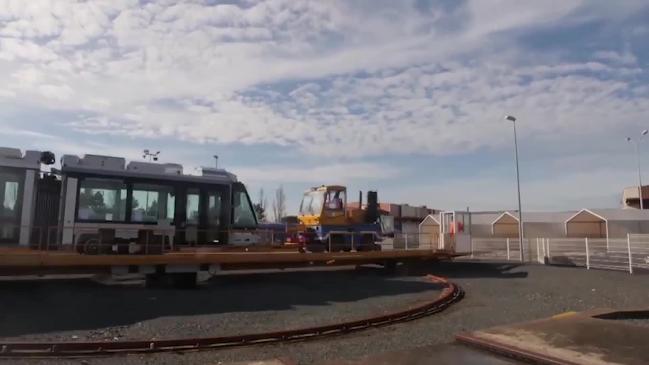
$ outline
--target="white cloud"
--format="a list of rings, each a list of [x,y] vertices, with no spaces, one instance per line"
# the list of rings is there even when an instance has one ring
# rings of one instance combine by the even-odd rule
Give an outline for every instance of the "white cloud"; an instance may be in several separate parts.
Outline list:
[[[529,56],[519,50],[514,35],[530,29],[596,19],[619,21],[639,9],[640,1],[617,6],[613,11],[606,3],[570,0],[538,3],[472,1],[447,7],[435,6],[421,11],[411,1],[321,2],[292,0],[209,5],[201,1],[181,3],[122,1],[69,2],[3,1],[0,7],[7,10],[0,14],[0,79],[4,95],[14,98],[19,104],[79,114],[67,125],[86,133],[171,138],[200,142],[289,145],[307,153],[328,156],[357,156],[418,153],[445,154],[503,147],[509,141],[499,121],[504,113],[515,113],[525,125],[520,134],[554,142],[563,138],[606,133],[612,129],[634,126],[649,112],[649,94],[637,84],[637,78],[647,77],[646,68],[638,67],[634,54],[603,49],[581,61]]]
[[[74,92],[68,85],[59,85],[45,84],[39,86],[39,90],[42,95],[47,98],[59,100],[63,101],[70,99]]]
[[[51,49],[41,46],[33,42],[29,41],[10,38],[0,38],[0,59],[11,61],[17,60],[20,61],[51,61],[59,57]]]

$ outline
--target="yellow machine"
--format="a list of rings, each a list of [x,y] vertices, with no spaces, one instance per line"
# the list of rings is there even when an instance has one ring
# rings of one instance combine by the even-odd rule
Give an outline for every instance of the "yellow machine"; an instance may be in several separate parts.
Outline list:
[[[298,218],[301,224],[307,226],[330,225],[346,225],[350,223],[346,213],[347,200],[346,199],[346,187],[335,185],[323,186],[312,188],[305,192],[300,208]]]
[[[360,208],[362,204],[359,200],[359,207],[347,207],[347,196],[346,187],[337,185],[323,185],[309,189],[304,194],[298,217],[300,222],[304,227],[303,241],[310,251],[331,250],[379,250],[380,246],[374,243],[381,240],[382,233],[376,192],[368,192],[368,201],[365,209]]]

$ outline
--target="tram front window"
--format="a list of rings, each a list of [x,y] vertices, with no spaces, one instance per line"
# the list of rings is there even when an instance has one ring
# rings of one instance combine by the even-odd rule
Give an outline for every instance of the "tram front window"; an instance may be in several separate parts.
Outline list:
[[[235,184],[233,187],[233,214],[232,221],[234,228],[253,228],[257,226],[256,216],[251,204],[246,190],[243,185]]]

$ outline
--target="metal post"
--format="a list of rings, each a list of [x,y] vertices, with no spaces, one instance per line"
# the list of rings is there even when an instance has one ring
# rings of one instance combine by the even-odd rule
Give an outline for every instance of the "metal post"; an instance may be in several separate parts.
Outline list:
[[[408,250],[408,236],[407,231],[405,234],[404,232],[405,238],[405,250]]]
[[[510,239],[508,238],[506,238],[506,246],[507,256],[507,260],[510,260]]]
[[[644,209],[643,204],[642,184],[641,175],[641,166],[640,161],[639,146],[638,142],[630,137],[626,137],[627,141],[633,144],[635,149],[636,155],[637,164],[638,180],[638,190],[639,206],[642,211]],[[646,135],[647,135],[648,131],[647,130],[643,130],[640,137],[641,138]]]
[[[470,246],[471,256],[470,256],[473,260],[474,256],[474,245],[472,236],[470,236]]]
[[[627,233],[627,243],[628,255],[629,269],[629,273],[633,275],[632,258],[630,242],[630,235],[631,234]]]
[[[354,232],[351,232],[351,250],[354,250]]]
[[[331,235],[331,233],[329,233],[328,238],[329,249],[329,253],[333,252],[332,251]]]
[[[550,244],[550,238],[547,238],[546,245],[547,243],[547,248],[546,252],[548,260],[547,261],[549,265],[551,262]]]
[[[586,265],[587,269],[590,269],[590,265],[589,250],[589,246],[588,237],[585,237],[585,241],[586,257]]]
[[[640,157],[638,143],[636,143],[638,142],[634,143],[636,153],[637,161],[638,182],[639,182],[638,190],[639,196],[639,205],[641,210],[643,210],[644,209],[643,204],[642,183],[641,172]]]
[[[512,117],[512,122],[514,134],[515,152],[516,171],[517,183],[518,210],[519,216],[519,238],[520,258],[523,262],[523,247],[524,231],[523,220],[521,199],[520,186],[519,160],[518,155],[518,151],[517,138],[515,118]]]
[[[518,216],[519,234],[519,241],[520,257],[520,261],[523,262],[523,241],[525,236],[524,233],[524,229],[522,209],[520,187],[520,174],[519,169],[518,146],[517,141],[516,122],[516,118],[508,114],[504,119],[512,122],[514,135],[515,159],[516,170],[517,186],[518,208],[519,218]]]

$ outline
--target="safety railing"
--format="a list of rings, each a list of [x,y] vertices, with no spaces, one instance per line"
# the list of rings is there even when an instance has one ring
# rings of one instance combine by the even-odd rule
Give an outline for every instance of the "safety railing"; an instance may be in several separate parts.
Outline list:
[[[631,260],[631,266],[640,269],[649,270],[649,235],[643,234],[629,234],[629,248]]]
[[[404,232],[402,233],[396,233],[391,237],[387,237],[383,239],[381,244],[384,249],[403,250],[438,250],[443,249],[439,247],[440,239],[439,235],[427,233],[412,233]]]
[[[649,270],[649,234],[628,234],[626,238],[543,238],[525,239],[523,246],[523,253],[521,257],[518,239],[506,238],[473,238],[471,242],[471,259],[510,260],[555,265],[583,267],[590,269],[602,269],[627,271],[633,273],[634,269],[640,269]]]
[[[473,238],[471,241],[471,258],[495,260],[510,260],[521,261],[521,253],[519,241],[518,239],[510,238]],[[524,245],[528,245],[528,240],[524,240]],[[522,252],[526,251],[525,246]]]
[[[628,234],[626,238],[567,238],[539,239],[539,249],[544,257],[544,262],[548,264],[586,267],[588,269],[602,269],[627,271],[633,273],[634,268],[649,269],[649,235],[636,235]]]

